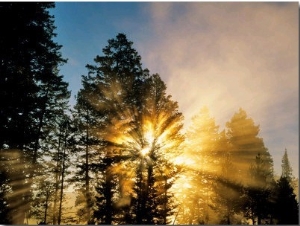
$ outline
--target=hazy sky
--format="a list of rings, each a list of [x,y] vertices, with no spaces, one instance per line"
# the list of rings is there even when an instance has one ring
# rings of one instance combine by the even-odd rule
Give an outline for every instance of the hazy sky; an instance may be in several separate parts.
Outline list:
[[[204,106],[208,107],[217,124],[223,129],[226,123],[241,106],[261,129],[260,135],[273,158],[274,162],[275,173],[279,175],[281,171],[281,159],[286,147],[288,152],[294,175],[298,177],[299,173],[299,46],[299,2],[288,3],[232,2],[233,3],[219,2],[104,2],[56,2],[56,8],[50,11],[55,17],[57,37],[56,41],[63,46],[62,51],[63,56],[68,59],[68,63],[61,67],[61,72],[65,77],[74,96],[81,87],[81,75],[87,74],[86,64],[91,64],[96,55],[102,55],[102,50],[107,44],[108,39],[115,38],[118,33],[125,33],[142,58],[143,66],[148,68],[151,73],[159,73],[167,86],[167,91],[179,105],[179,110],[184,114],[186,127],[188,127],[191,117],[199,112],[200,108]]]

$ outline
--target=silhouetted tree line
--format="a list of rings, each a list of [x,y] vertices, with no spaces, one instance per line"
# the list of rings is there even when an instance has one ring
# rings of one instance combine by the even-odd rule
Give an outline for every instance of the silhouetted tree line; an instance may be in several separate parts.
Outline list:
[[[192,125],[186,133],[182,133],[183,115],[178,110],[178,105],[166,91],[166,86],[158,74],[150,74],[149,70],[142,67],[141,57],[124,34],[119,34],[113,39],[108,40],[108,44],[103,50],[103,55],[96,56],[93,64],[87,64],[87,75],[82,75],[82,87],[76,95],[76,105],[71,108],[68,104],[70,93],[68,86],[59,73],[59,66],[67,62],[60,53],[61,46],[53,41],[55,34],[54,17],[50,15],[48,10],[56,6],[50,2],[1,2],[0,7],[1,32],[0,39],[0,94],[1,98],[0,121],[0,224],[22,224],[32,218],[39,220],[41,224],[60,224],[64,223],[89,224],[239,224],[243,223],[262,224],[298,224],[298,204],[294,190],[295,185],[286,150],[282,160],[282,175],[278,180],[274,179],[272,158],[259,135],[259,128],[242,108],[227,122],[225,130],[220,131],[207,108],[203,108],[193,119]],[[68,217],[66,190],[70,185],[76,194],[76,215]]]

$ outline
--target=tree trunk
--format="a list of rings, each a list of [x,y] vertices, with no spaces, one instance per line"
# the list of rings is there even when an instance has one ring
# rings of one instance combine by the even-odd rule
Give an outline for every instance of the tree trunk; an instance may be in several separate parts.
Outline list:
[[[41,135],[41,131],[44,123],[44,117],[46,109],[46,103],[48,99],[48,94],[49,90],[47,87],[47,90],[44,98],[42,99],[46,100],[43,102],[43,105],[40,116],[39,117],[39,123],[38,127],[37,134],[35,141],[34,149],[33,160],[33,164],[36,164],[38,156],[39,140]]]
[[[55,194],[54,198],[53,213],[53,218],[52,222],[55,226],[57,223],[57,206],[58,196],[59,184],[60,176],[59,178],[60,166],[60,160],[59,162],[60,156],[60,147],[61,143],[60,136],[59,137],[58,145],[57,158],[57,163],[55,175]]]
[[[46,191],[46,201],[44,215],[44,223],[47,224],[47,216],[48,206],[48,202],[50,194],[49,195],[48,191]]]
[[[67,136],[65,133],[65,137],[64,146],[62,160],[62,165],[61,180],[60,197],[59,211],[58,218],[58,224],[59,226],[61,222],[62,210],[63,195],[64,187],[64,178],[65,174],[64,176],[65,170],[65,160],[67,145],[66,136]]]
[[[164,181],[165,185],[164,190],[164,194],[163,209],[163,224],[167,224],[167,199],[168,201],[167,194],[167,178],[165,178],[165,183]]]
[[[112,179],[113,179],[111,175],[110,174],[109,169],[111,165],[112,161],[109,157],[107,160],[107,165],[105,173],[106,173],[106,182],[105,180],[106,185],[105,190],[106,208],[106,213],[105,224],[112,224],[112,217],[113,213],[112,212],[113,208],[112,203]]]
[[[86,146],[85,169],[85,177],[86,195],[85,193],[86,197],[87,219],[87,224],[89,224],[90,218],[90,202],[91,202],[90,198],[89,175],[89,140],[89,122],[87,122],[86,137]],[[87,109],[87,118],[89,118],[89,113]]]

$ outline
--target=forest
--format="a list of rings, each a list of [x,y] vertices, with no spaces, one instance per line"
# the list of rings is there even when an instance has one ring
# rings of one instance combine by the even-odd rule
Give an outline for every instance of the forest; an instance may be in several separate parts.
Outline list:
[[[283,150],[281,175],[277,179],[274,174],[272,157],[259,133],[259,125],[241,108],[229,119],[224,130],[220,130],[208,108],[204,107],[193,117],[191,126],[184,131],[184,116],[178,109],[178,103],[168,94],[166,85],[159,74],[153,74],[141,65],[141,57],[133,47],[133,43],[121,32],[111,39],[91,64],[86,65],[87,74],[82,76],[82,87],[76,95],[76,105],[69,106],[71,92],[59,70],[60,66],[67,63],[60,51],[62,46],[52,40],[56,36],[54,18],[49,11],[56,3],[46,2],[0,2],[0,20],[2,31],[0,37],[0,96],[1,102],[0,115],[0,224],[28,224],[30,219],[35,219],[36,224],[223,224],[299,224],[299,206],[296,194],[296,183],[288,156],[288,150]],[[66,205],[70,192],[76,199],[71,209]]]

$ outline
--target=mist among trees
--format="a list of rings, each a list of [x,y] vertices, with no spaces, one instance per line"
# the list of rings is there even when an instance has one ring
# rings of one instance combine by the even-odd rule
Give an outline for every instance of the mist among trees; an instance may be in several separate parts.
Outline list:
[[[43,2],[17,3],[1,2],[0,7],[0,18],[2,30],[0,37],[0,94],[1,98],[0,139],[0,224],[24,224],[33,219],[42,224],[250,224],[298,224],[298,200],[296,196],[296,185],[289,159],[287,150],[283,151],[281,177],[275,178],[272,157],[260,134],[259,125],[241,108],[227,121],[225,129],[221,130],[205,106],[193,117],[191,126],[184,131],[183,115],[178,109],[178,103],[168,94],[166,85],[159,74],[153,74],[141,64],[141,57],[133,47],[133,43],[122,32],[110,40],[99,55],[86,64],[86,74],[81,77],[82,87],[76,95],[76,103],[73,107],[68,104],[71,93],[58,68],[67,62],[59,52],[62,46],[54,42],[55,33],[54,18],[49,13],[49,9],[55,7],[55,3]],[[76,199],[71,209],[67,204],[71,193]]]

